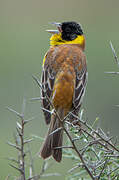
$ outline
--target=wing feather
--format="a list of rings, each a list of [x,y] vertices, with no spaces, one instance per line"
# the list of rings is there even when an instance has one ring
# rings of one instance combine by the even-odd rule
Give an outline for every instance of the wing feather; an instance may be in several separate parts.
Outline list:
[[[73,104],[76,110],[81,104],[82,102],[82,97],[84,96],[85,90],[87,79],[87,70],[86,69],[82,72],[83,73],[79,75],[78,71],[77,73],[76,71],[76,80],[75,89],[73,101]]]
[[[87,75],[88,75],[86,66],[84,65],[81,71],[77,70],[75,71],[76,75],[75,88],[73,100],[73,109],[72,107],[73,113],[74,115],[78,116],[78,113],[80,109],[82,102],[85,92],[87,81]],[[74,119],[74,117],[72,116],[70,118],[72,122]]]
[[[53,73],[49,66],[45,66],[44,64],[42,75],[41,81],[42,85],[41,95],[42,99],[42,105],[44,109],[49,110],[47,111],[46,111],[44,110],[43,110],[45,118],[46,125],[47,124],[49,124],[51,119],[51,114],[48,112],[49,111],[50,111],[50,104],[47,99],[46,97],[46,93],[49,98],[50,98],[52,94],[53,88],[55,77],[53,74]]]

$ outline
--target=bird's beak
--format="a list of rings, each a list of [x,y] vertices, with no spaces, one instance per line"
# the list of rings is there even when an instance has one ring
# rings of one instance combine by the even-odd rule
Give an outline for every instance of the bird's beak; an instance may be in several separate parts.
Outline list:
[[[57,30],[46,30],[46,32],[48,32],[52,34],[59,34],[59,31]]]
[[[57,30],[45,30],[48,32],[52,34],[60,34],[58,33],[62,32],[61,27],[61,23],[54,22],[50,23],[54,25],[57,27]]]

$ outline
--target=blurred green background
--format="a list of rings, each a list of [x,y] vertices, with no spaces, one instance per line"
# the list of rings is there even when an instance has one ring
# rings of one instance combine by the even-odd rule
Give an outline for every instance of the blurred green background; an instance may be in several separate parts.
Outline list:
[[[119,128],[119,108],[114,106],[119,103],[119,76],[106,74],[103,72],[108,71],[118,71],[118,68],[114,60],[109,43],[110,39],[116,49],[117,55],[119,55],[119,25],[118,21],[119,15],[119,0],[102,0],[98,1],[94,0],[84,0],[86,1],[78,0],[59,0],[61,1],[52,0],[48,1],[44,0],[0,0],[0,180],[3,180],[9,174],[14,175],[18,174],[8,165],[9,161],[5,158],[15,155],[15,151],[5,143],[9,140],[13,141],[13,132],[15,132],[16,120],[16,116],[6,110],[6,105],[18,111],[21,111],[21,106],[24,96],[27,99],[26,114],[25,118],[36,117],[28,126],[26,130],[26,136],[31,136],[35,134],[39,136],[44,137],[47,130],[40,107],[40,102],[30,102],[30,98],[39,96],[40,92],[37,86],[32,79],[32,74],[36,75],[40,77],[42,66],[42,60],[45,53],[49,47],[49,39],[50,35],[44,30],[54,28],[48,22],[58,22],[69,21],[73,20],[81,23],[85,32],[86,40],[86,52],[89,76],[87,90],[82,108],[85,108],[85,115],[89,123],[93,122],[97,116],[99,118],[98,125],[106,131],[110,131],[112,135],[119,135],[118,126]],[[72,162],[64,158],[61,164],[54,162],[49,172],[59,172],[63,174],[67,173],[67,170],[72,167]],[[34,155],[39,151],[41,142],[38,138],[31,144],[33,155]],[[36,165],[37,173],[40,168],[42,161],[36,157]],[[58,179],[64,179],[64,176],[57,178]],[[45,178],[48,179],[57,179],[55,178]]]

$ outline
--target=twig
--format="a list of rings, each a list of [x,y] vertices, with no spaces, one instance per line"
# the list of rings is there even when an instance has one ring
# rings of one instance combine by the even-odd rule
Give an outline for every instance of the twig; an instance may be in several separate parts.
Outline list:
[[[80,129],[93,139],[96,140],[96,137],[94,136],[85,129],[83,128]],[[106,149],[110,151],[111,151],[108,146],[107,146],[99,141],[98,143]]]
[[[50,136],[54,134],[64,128],[61,127],[59,128],[58,128],[49,134],[49,136]]]
[[[7,142],[7,144],[15,148],[20,151],[21,151],[21,148],[20,147],[16,145],[11,143],[12,142]]]
[[[40,179],[44,172],[45,172],[46,168],[46,161],[44,161],[42,166],[40,174],[36,175],[32,175],[34,176],[28,178],[28,180],[39,179]]]
[[[46,98],[38,97],[34,97],[36,98],[31,98],[30,101],[37,101],[45,99]]]
[[[116,176],[118,178],[119,177],[119,173],[113,177],[112,180],[115,180]],[[118,180],[118,179],[117,178],[117,180]]]
[[[73,114],[73,116],[79,120],[79,122],[86,126],[87,128],[91,130],[91,132],[93,132],[95,134],[100,138],[106,143],[118,152],[119,152],[119,148],[118,150],[113,144],[109,142],[109,139],[106,139],[99,134],[98,132],[91,128],[91,126],[90,126],[85,122],[81,120],[80,119],[79,117]]]
[[[112,50],[115,60],[115,61],[119,67],[119,60],[117,56],[114,48],[111,41],[110,42],[110,46]]]
[[[108,172],[108,176],[111,175],[111,174],[119,169],[119,166],[118,166],[114,169],[109,173]]]
[[[28,180],[34,180],[35,177],[37,180],[41,178],[41,177],[45,177],[56,176],[62,176],[58,173],[47,173],[49,174],[37,175],[36,175],[32,177],[27,179]]]
[[[29,144],[28,142],[28,150],[30,162],[30,164],[29,171],[30,169],[29,178],[31,178],[31,177],[35,176],[34,163],[34,159],[33,159],[32,155]],[[34,178],[34,180],[36,180],[38,179],[35,179],[35,177]]]
[[[78,150],[73,140],[72,139],[72,138],[69,133],[66,129],[65,127],[64,130],[68,137],[75,151],[79,157],[84,167],[89,175],[92,179],[92,180],[96,180],[95,179],[92,174],[85,162],[82,156]]]
[[[24,144],[26,144],[28,141],[29,140],[25,141],[24,138],[24,128],[25,122],[24,117],[25,107],[26,101],[24,98],[22,108],[22,112],[21,114],[14,110],[8,107],[7,109],[12,112],[16,114],[21,120],[21,123],[17,122],[17,127],[16,127],[18,134],[18,135],[20,139],[20,143],[17,142],[17,138],[15,142],[17,143],[16,144],[16,145],[9,142],[7,143],[11,146],[15,148],[19,151],[18,160],[19,164],[18,162],[19,168],[15,166],[12,164],[9,165],[14,168],[20,172],[23,180],[26,180],[25,173],[25,159]]]
[[[24,120],[22,117],[21,121],[22,119],[21,123],[22,127],[21,132],[22,135],[20,136],[21,140],[21,160],[22,164],[21,165],[22,170],[23,174],[22,172],[23,178],[23,180],[25,180],[25,162],[24,157],[25,159],[24,146]]]
[[[67,171],[70,173],[76,169],[83,166],[82,164],[78,164],[78,165],[74,167]]]
[[[107,74],[112,74],[119,75],[119,72],[103,72]]]
[[[9,165],[18,171],[22,174],[23,174],[23,170],[22,169],[17,167],[12,164],[9,164]]]
[[[108,161],[109,161],[108,157],[105,161],[101,171],[98,177],[98,180],[99,180],[106,166]]]
[[[64,149],[62,148],[68,149],[66,148],[71,149],[69,148],[73,149],[73,146],[63,146],[59,147],[52,148],[54,149]]]

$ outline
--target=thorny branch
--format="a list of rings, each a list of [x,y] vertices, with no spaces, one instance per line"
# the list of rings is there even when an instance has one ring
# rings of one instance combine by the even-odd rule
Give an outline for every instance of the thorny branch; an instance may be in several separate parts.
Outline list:
[[[94,130],[88,123],[77,116],[75,116],[71,111],[62,121],[55,109],[52,103],[52,102],[46,94],[46,98],[50,104],[59,120],[62,124],[62,127],[66,135],[70,141],[70,144],[69,149],[71,149],[75,151],[80,160],[81,166],[76,166],[77,169],[77,167],[85,169],[85,173],[86,171],[88,176],[89,177],[94,180],[99,180],[104,174],[105,171],[106,173],[109,166],[110,168],[110,164],[118,160],[119,153],[119,149],[117,148],[115,144],[112,143],[112,136],[111,138],[106,135],[101,128],[99,129]],[[40,82],[37,77],[33,76],[34,79],[39,87],[44,91]],[[75,120],[74,122],[70,122],[66,120],[69,118],[69,114],[71,114],[74,116]],[[114,168],[110,173],[110,175],[114,174],[111,172],[115,172],[115,176],[117,172],[117,168],[116,166],[114,171]],[[80,145],[81,144],[82,148],[80,150],[77,144],[76,143],[78,140]],[[70,130],[70,131],[66,128],[65,124],[69,124]],[[64,149],[69,147],[67,146],[63,146],[61,147],[57,147]],[[51,133],[55,133],[61,129],[58,129]],[[76,135],[75,139],[71,134],[73,131],[73,136],[74,134]],[[110,158],[109,155],[113,155],[113,160],[111,156]],[[77,125],[80,124],[81,126]],[[48,112],[51,113],[53,112]]]
[[[20,122],[17,122],[16,124],[16,128],[17,134],[14,135],[14,139],[15,143],[8,142],[8,146],[9,145],[17,150],[18,154],[18,155],[17,159],[16,159],[12,157],[8,158],[12,163],[9,164],[9,165],[20,173],[20,177],[19,177],[16,179],[23,180],[38,180],[42,178],[42,177],[53,176],[60,176],[60,174],[56,173],[45,174],[46,170],[48,169],[49,165],[47,161],[44,161],[40,171],[37,175],[35,172],[34,163],[34,157],[32,157],[32,155],[29,143],[33,140],[33,138],[29,139],[25,139],[24,137],[25,133],[25,125],[30,122],[34,119],[34,117],[27,120],[24,117],[25,108],[26,100],[24,99],[22,107],[22,113],[20,113],[8,107],[6,108],[10,111],[14,113],[20,118]],[[28,168],[26,165],[26,158],[24,157],[28,156],[29,155],[29,162]],[[27,179],[26,174],[26,166],[29,171],[29,176]],[[26,150],[25,146],[26,144],[28,145]],[[6,179],[7,180],[9,179],[9,176],[7,176]]]
[[[12,112],[16,114],[21,120],[20,124],[18,121],[17,124],[16,128],[17,132],[17,136],[15,138],[15,144],[13,144],[9,142],[7,143],[16,149],[18,150],[18,160],[16,160],[18,167],[14,166],[16,165],[11,164],[9,165],[19,171],[21,175],[21,179],[26,180],[25,171],[25,154],[26,156],[24,149],[25,140],[24,139],[24,128],[25,122],[24,117],[25,105],[25,101],[26,101],[24,98],[22,108],[22,113],[18,113],[18,112],[8,107],[7,109]]]
[[[118,67],[119,67],[119,60],[113,45],[111,41],[110,40],[110,45],[112,52],[114,56],[115,61]],[[108,74],[119,75],[119,72],[111,71],[109,72],[104,72]]]
[[[46,98],[49,103],[54,111],[53,112],[49,111],[50,114],[55,113],[59,120],[62,124],[63,129],[70,142],[69,146],[56,147],[58,148],[62,148],[64,152],[64,157],[65,155],[68,157],[78,160],[78,163],[71,169],[68,172],[72,173],[76,169],[80,168],[80,172],[76,175],[79,177],[81,172],[82,173],[81,169],[86,170],[84,171],[85,177],[89,177],[94,180],[99,180],[103,178],[101,177],[106,177],[106,179],[111,180],[109,179],[116,180],[119,176],[118,172],[119,168],[119,146],[117,146],[117,138],[115,143],[113,143],[115,138],[109,137],[105,134],[101,128],[97,128],[96,130],[91,126],[86,121],[82,120],[82,112],[81,110],[80,118],[76,116],[71,112],[62,120],[61,120],[50,99],[46,94]],[[7,109],[12,112],[16,114],[20,119],[20,124],[18,121],[16,126],[17,134],[15,137],[15,144],[8,142],[8,144],[17,150],[18,154],[18,159],[8,158],[17,165],[11,164],[9,165],[18,171],[19,171],[21,176],[19,178],[23,180],[37,180],[42,177],[53,176],[59,176],[59,174],[57,173],[44,174],[47,168],[45,160],[39,174],[36,175],[34,171],[33,160],[32,155],[30,149],[28,150],[30,158],[30,174],[28,178],[26,178],[26,164],[25,159],[26,153],[24,148],[25,144],[26,144],[32,141],[32,139],[24,140],[24,129],[25,125],[33,119],[27,120],[24,119],[25,103],[26,105],[25,98],[22,106],[22,113],[18,113],[18,112],[8,107]],[[119,67],[119,61],[114,48],[110,40],[110,46],[112,50],[115,60]],[[33,76],[34,79],[40,88],[40,89],[44,90],[38,78]],[[76,121],[73,122],[68,121],[69,115],[73,115]],[[31,100],[41,100],[42,98],[41,96],[36,98],[32,98]],[[105,72],[111,74],[119,74],[119,72]],[[60,128],[51,133],[51,134],[55,133],[60,130]],[[70,129],[65,128],[67,123]],[[9,180],[9,175],[5,178]],[[48,111],[47,109],[43,109],[44,111]],[[75,151],[76,155],[72,152]]]

